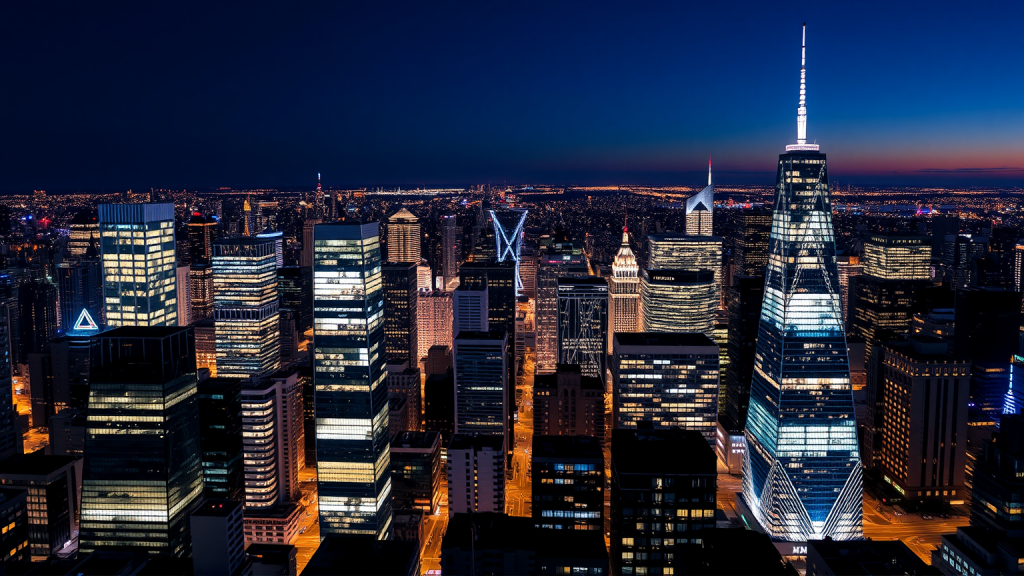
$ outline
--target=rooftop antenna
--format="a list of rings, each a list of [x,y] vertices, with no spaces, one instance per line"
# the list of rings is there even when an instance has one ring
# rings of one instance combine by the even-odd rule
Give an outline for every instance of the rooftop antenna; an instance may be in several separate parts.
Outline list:
[[[708,176],[708,186],[712,185],[711,164],[711,156],[709,155]]]
[[[806,128],[807,121],[806,98],[806,24],[804,21],[802,31],[801,67],[800,76],[799,102],[798,113],[798,135],[797,144],[806,144]]]

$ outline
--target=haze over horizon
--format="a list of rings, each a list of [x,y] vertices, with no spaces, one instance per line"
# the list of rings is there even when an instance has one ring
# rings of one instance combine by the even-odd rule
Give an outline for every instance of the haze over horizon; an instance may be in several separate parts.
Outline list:
[[[807,21],[808,137],[828,153],[831,180],[854,185],[1015,187],[1024,184],[1024,63],[1024,41],[1015,28],[1024,18],[1024,3],[993,3],[984,18],[967,4],[863,3],[855,11],[834,5],[575,5],[467,5],[447,11],[432,5],[304,4],[296,7],[203,5],[61,6],[46,4],[4,5],[0,10],[3,87],[0,93],[0,191],[298,186],[323,173],[325,186],[427,186],[502,183],[699,185],[711,154],[718,184],[773,184],[776,156],[795,139],[801,22]]]

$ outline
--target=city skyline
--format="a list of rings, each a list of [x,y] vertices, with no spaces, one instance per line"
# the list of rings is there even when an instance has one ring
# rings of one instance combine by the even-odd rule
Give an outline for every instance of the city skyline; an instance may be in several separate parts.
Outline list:
[[[111,11],[72,9],[53,14],[40,7],[6,7],[6,22],[18,22],[0,43],[11,59],[8,67],[11,89],[0,95],[7,135],[0,150],[0,192],[165,187],[282,187],[302,185],[322,171],[329,186],[422,186],[543,182],[554,184],[698,184],[706,156],[714,156],[718,184],[769,184],[778,141],[791,140],[794,71],[785,65],[800,49],[793,38],[802,20],[809,23],[812,134],[833,152],[832,180],[862,185],[1019,185],[1024,174],[1019,137],[1024,125],[1018,98],[1024,85],[1014,53],[1012,22],[1020,22],[1024,7],[1010,3],[995,5],[985,18],[953,3],[938,3],[924,11],[893,3],[855,12],[839,6],[744,7],[653,5],[628,9],[598,5],[583,10],[562,6],[511,11],[497,5],[443,13],[411,4],[390,10],[320,5],[285,11],[259,6],[240,13],[224,8],[172,11],[156,6]],[[47,43],[27,41],[42,34]]]

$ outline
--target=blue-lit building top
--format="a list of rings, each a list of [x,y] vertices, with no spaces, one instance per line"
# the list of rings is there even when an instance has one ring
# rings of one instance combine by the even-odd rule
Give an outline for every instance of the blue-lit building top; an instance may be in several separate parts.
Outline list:
[[[492,221],[494,226],[496,243],[497,257],[497,262],[503,262],[510,259],[515,262],[515,271],[516,295],[520,293],[523,288],[523,284],[519,272],[520,257],[524,234],[524,225],[528,211],[524,209],[508,209],[506,210],[490,211]]]

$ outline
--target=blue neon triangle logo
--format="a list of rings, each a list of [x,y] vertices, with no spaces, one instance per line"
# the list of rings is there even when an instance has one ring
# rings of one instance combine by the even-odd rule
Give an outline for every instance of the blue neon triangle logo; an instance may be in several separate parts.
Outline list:
[[[86,309],[83,309],[72,330],[79,331],[98,330],[99,328]]]

